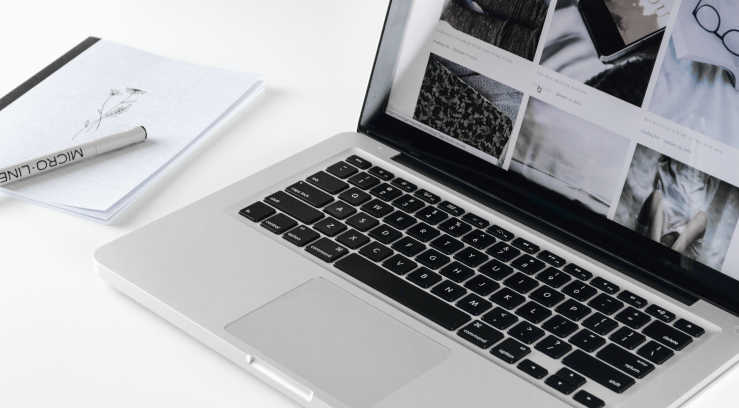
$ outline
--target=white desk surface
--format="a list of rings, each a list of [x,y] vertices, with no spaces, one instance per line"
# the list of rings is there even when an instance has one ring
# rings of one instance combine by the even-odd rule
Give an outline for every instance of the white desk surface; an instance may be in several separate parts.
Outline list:
[[[172,57],[238,70],[262,72],[269,86],[259,105],[200,145],[196,154],[176,167],[137,200],[113,226],[105,226],[0,196],[0,406],[11,407],[239,407],[293,408],[294,404],[176,329],[105,285],[92,270],[92,251],[97,247],[336,133],[355,129],[388,2],[376,0],[261,1],[217,0],[165,0],[50,1],[26,0],[11,2],[3,7],[0,28],[0,94],[6,93],[90,34]],[[739,371],[735,368],[687,405],[691,408],[735,407]]]

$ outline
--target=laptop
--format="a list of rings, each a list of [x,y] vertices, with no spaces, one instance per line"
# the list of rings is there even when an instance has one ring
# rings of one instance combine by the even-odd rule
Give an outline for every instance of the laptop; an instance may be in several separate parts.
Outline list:
[[[681,8],[677,5],[664,27],[630,25],[632,38],[657,38],[626,51],[620,61],[604,63],[584,22],[588,17],[575,1],[532,0],[524,2],[395,0],[390,3],[357,131],[339,134],[96,250],[96,268],[108,283],[304,407],[387,408],[473,406],[588,407],[673,407],[681,405],[734,364],[739,354],[739,271],[737,147],[729,135],[711,129],[732,129],[732,117],[711,111],[671,114],[689,102],[658,98],[666,77],[689,77],[698,63],[675,60]],[[727,75],[690,77],[695,87],[710,79],[718,88]],[[645,14],[622,10],[627,21]],[[720,48],[722,39],[702,30]]]

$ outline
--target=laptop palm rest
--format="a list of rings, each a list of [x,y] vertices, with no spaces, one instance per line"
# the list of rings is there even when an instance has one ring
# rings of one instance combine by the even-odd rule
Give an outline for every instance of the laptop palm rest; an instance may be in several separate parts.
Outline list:
[[[371,407],[391,393],[440,363],[449,355],[449,350],[406,326],[324,279],[314,279],[284,294],[262,307],[226,326],[227,331],[250,345],[281,366],[287,368],[348,406],[357,407]]]

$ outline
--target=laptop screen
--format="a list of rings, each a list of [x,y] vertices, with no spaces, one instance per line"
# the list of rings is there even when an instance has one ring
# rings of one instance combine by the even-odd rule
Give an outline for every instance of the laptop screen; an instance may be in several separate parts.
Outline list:
[[[739,3],[731,0],[416,0],[410,7],[385,113],[424,132],[428,138],[435,138],[539,185],[586,209],[704,265],[739,280],[739,89],[736,78],[739,73],[739,31]],[[612,26],[612,30],[590,28]]]

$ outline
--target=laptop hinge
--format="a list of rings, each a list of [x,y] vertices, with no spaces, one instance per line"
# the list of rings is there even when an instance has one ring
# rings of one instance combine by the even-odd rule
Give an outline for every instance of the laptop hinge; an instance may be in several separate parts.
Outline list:
[[[568,232],[518,208],[512,206],[493,194],[464,182],[457,177],[453,176],[451,171],[444,171],[444,163],[437,163],[427,158],[416,158],[405,153],[401,153],[392,159],[457,192],[534,229],[543,234],[597,261],[623,273],[658,291],[663,294],[689,306],[697,302],[699,298],[683,289],[655,276],[647,271],[616,256],[599,247],[590,244]]]

